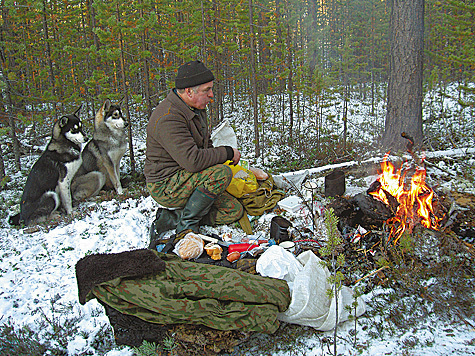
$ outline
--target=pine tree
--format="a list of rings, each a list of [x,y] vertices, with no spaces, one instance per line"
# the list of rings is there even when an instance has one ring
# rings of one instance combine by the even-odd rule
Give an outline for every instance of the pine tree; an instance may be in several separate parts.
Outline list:
[[[472,1],[466,0],[447,0],[436,2],[431,0],[428,4],[430,17],[429,28],[430,37],[428,48],[430,54],[429,61],[429,70],[439,78],[447,82],[457,82],[460,95],[458,99],[459,103],[462,108],[475,106],[475,90],[469,84],[475,80],[475,53],[473,49],[475,48],[475,6]]]
[[[390,29],[391,46],[390,57],[390,75],[388,87],[387,111],[385,129],[381,143],[386,150],[392,150],[405,149],[407,143],[405,139],[401,137],[402,133],[410,136],[417,147],[421,147],[423,138],[422,127],[422,76],[423,56],[424,0],[415,0],[410,2],[399,0],[392,0],[391,24]]]

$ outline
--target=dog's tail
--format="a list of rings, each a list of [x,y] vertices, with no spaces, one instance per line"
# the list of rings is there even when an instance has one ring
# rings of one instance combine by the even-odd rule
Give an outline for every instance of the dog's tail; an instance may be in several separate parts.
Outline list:
[[[25,223],[27,225],[37,220],[48,216],[58,209],[60,205],[60,200],[59,195],[53,191],[49,191],[44,193],[42,197],[37,201],[26,209],[29,213],[24,215]]]
[[[22,224],[27,225],[41,218],[46,217],[52,213],[57,210],[60,205],[60,199],[57,193],[53,191],[48,191],[42,195],[40,199],[31,203],[22,205],[21,212],[15,215],[10,216],[9,220],[10,224],[18,226]]]
[[[18,213],[14,215],[9,217],[9,222],[11,225],[18,226],[20,225],[20,213]]]

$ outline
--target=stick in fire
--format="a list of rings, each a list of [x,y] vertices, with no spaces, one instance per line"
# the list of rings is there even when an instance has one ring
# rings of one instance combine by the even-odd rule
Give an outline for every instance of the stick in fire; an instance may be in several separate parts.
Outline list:
[[[423,160],[421,160],[413,150],[415,142],[413,137],[402,131],[401,136],[404,138],[408,140],[406,147],[407,152],[412,156],[414,160],[417,165],[421,166],[423,162]]]

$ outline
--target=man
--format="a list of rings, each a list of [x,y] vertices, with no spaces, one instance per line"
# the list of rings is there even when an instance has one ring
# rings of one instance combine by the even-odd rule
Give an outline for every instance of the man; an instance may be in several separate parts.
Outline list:
[[[160,205],[171,209],[159,208],[150,230],[150,248],[155,248],[158,240],[164,232],[175,228],[177,239],[183,238],[190,231],[198,232],[199,225],[211,225],[232,223],[240,219],[245,211],[238,200],[225,191],[232,179],[231,169],[223,163],[230,159],[236,165],[240,159],[240,151],[229,146],[213,147],[208,129],[206,107],[213,97],[213,87],[214,75],[201,61],[191,61],[179,67],[175,81],[175,87],[161,103],[154,109],[147,126],[146,155],[144,170],[148,189],[151,195]]]

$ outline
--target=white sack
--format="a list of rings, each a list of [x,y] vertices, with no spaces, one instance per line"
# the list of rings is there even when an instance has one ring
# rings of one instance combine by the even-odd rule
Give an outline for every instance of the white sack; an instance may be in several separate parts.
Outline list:
[[[214,147],[223,146],[230,146],[237,149],[237,137],[232,127],[229,122],[230,121],[225,120],[215,129],[211,135],[212,142]]]
[[[327,290],[332,287],[327,280],[330,274],[328,269],[320,264],[320,259],[311,251],[305,251],[297,257],[286,251],[291,257],[277,250],[282,248],[278,246],[272,246],[257,260],[256,270],[263,275],[286,280],[289,285],[291,296],[291,302],[289,307],[285,312],[278,314],[278,319],[285,322],[313,327],[322,331],[327,331],[334,328],[336,319],[335,298],[328,299]],[[348,321],[349,311],[344,307],[353,303],[353,292],[351,288],[343,286],[339,292],[338,309],[338,322]],[[363,299],[359,298],[356,313],[358,317],[365,312],[365,305]],[[282,267],[274,268],[283,265],[288,272],[283,277]],[[292,273],[297,270],[297,273]]]
[[[293,282],[296,277],[303,269],[302,264],[298,262],[294,255],[280,246],[273,245],[263,253],[261,257],[257,260],[256,267],[256,272],[264,276],[266,276],[286,280],[291,290]],[[264,256],[264,260],[260,260],[263,258]]]
[[[297,172],[285,173],[273,176],[274,181],[277,187],[281,189],[291,189],[297,186],[297,189],[301,189],[302,184],[309,174],[309,170],[304,170],[306,171]]]

